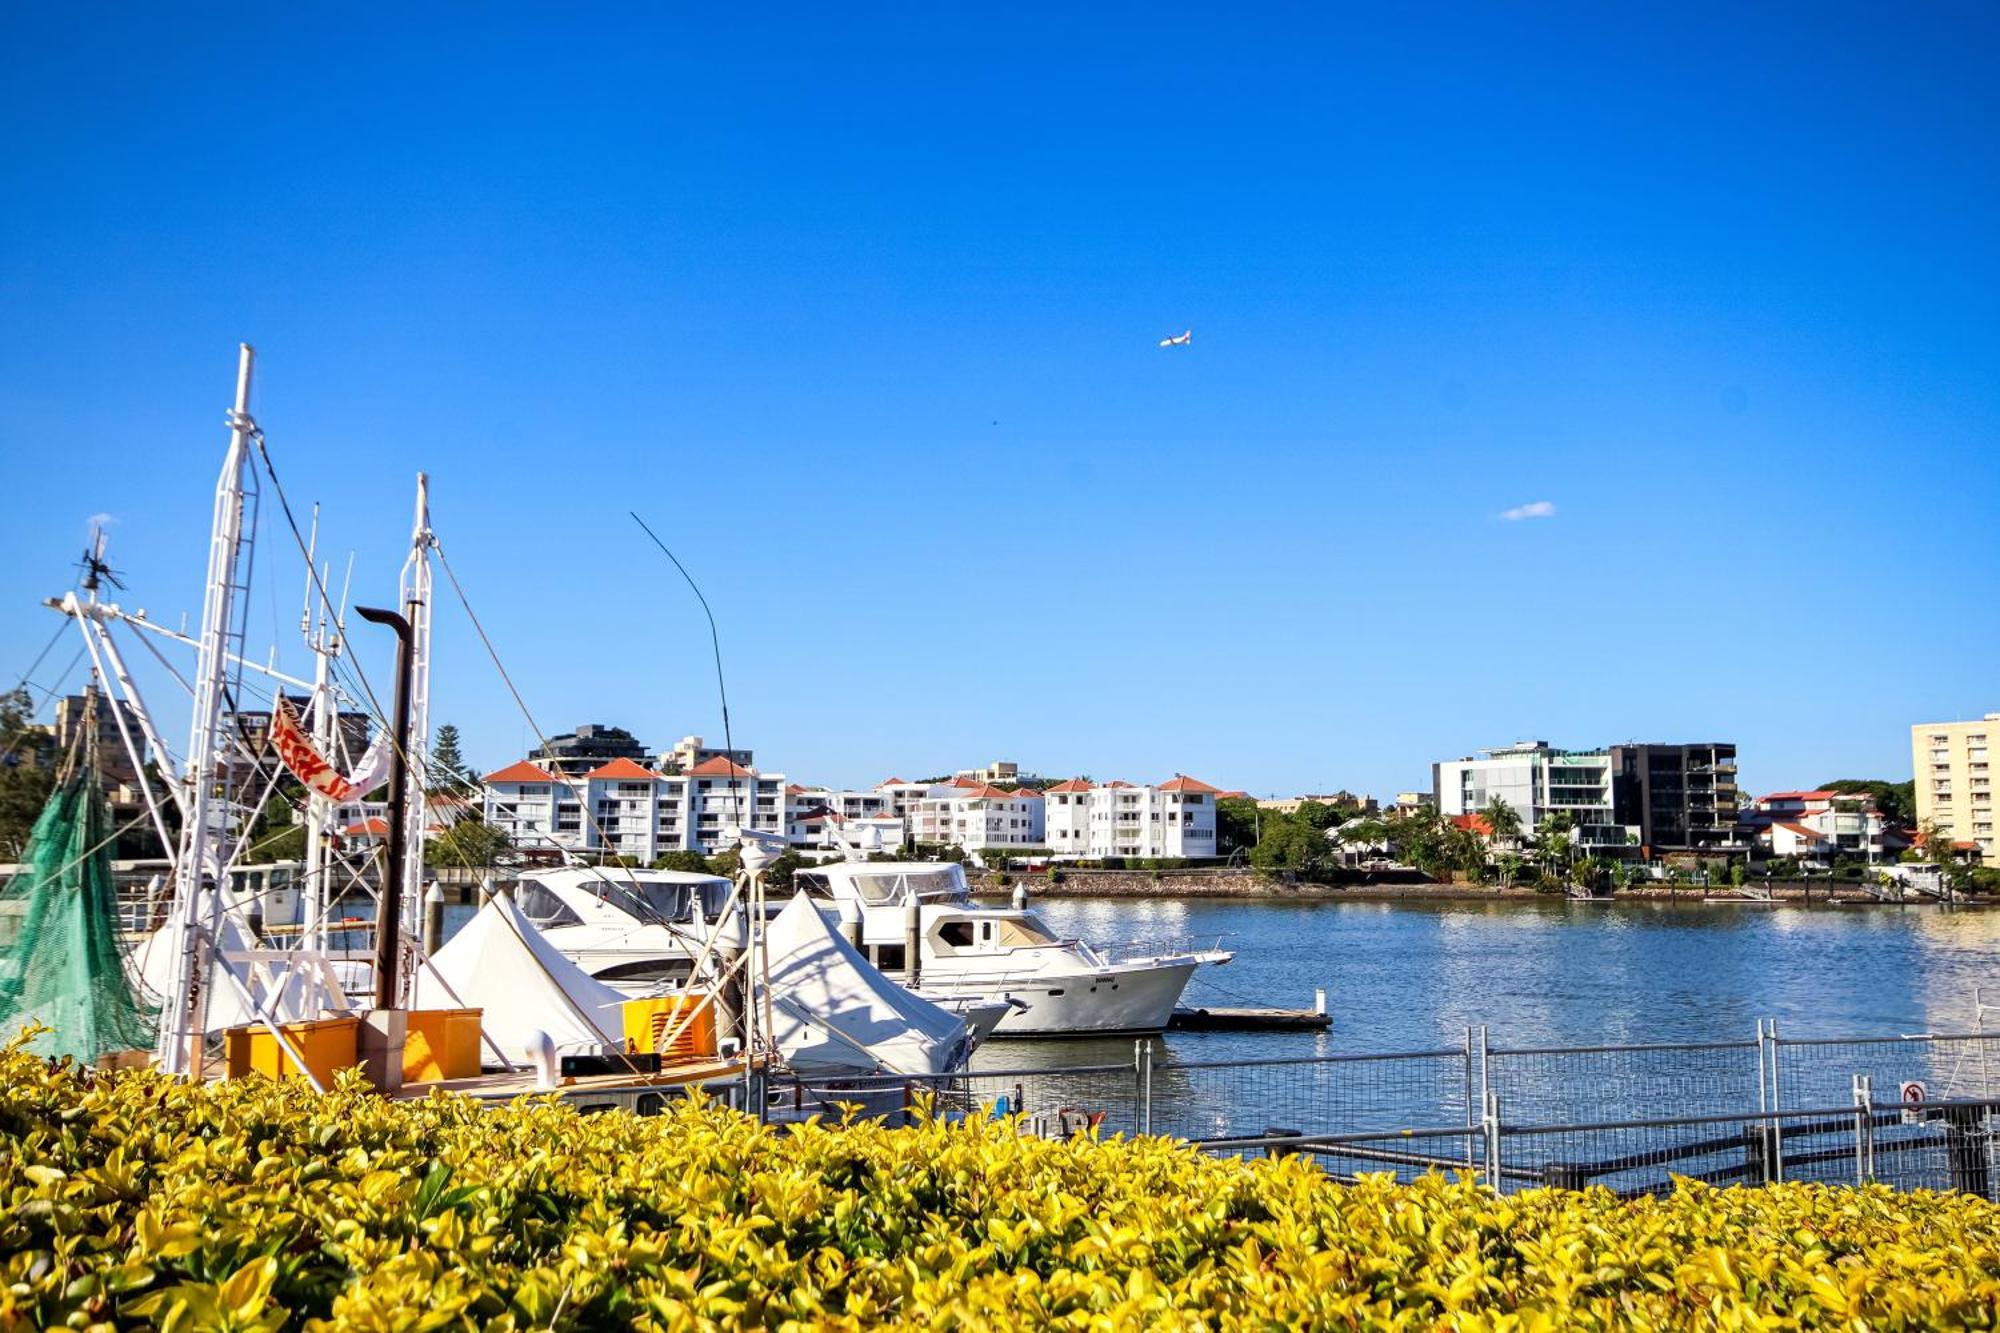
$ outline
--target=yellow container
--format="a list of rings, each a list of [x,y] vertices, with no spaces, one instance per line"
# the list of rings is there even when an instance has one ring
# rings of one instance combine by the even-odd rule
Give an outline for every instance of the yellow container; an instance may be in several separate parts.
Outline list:
[[[338,1017],[280,1025],[286,1039],[302,1058],[306,1067],[322,1087],[331,1087],[336,1070],[358,1065],[358,1017]],[[260,1025],[230,1029],[225,1034],[227,1076],[233,1080],[257,1072],[275,1079],[304,1077],[269,1030]]]
[[[476,1077],[480,1072],[481,1025],[482,1009],[475,1008],[408,1010],[403,1055],[403,1079],[410,1084]]]
[[[658,1053],[663,1060],[683,1060],[714,1056],[717,1051],[715,1008],[705,991],[689,991],[628,1001],[622,1005],[625,1042],[629,1053]],[[670,1045],[662,1047],[661,1042],[677,1030]],[[690,1022],[685,1016],[700,1006]]]

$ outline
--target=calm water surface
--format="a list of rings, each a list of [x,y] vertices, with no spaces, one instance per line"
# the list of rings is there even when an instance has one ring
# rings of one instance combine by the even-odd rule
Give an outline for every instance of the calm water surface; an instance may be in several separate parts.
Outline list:
[[[1989,1005],[2000,1002],[2000,912],[1886,907],[1815,907],[1546,901],[1285,903],[1205,899],[1098,900],[1046,898],[1034,904],[1056,930],[1098,943],[1221,944],[1237,953],[1230,965],[1198,971],[1185,1002],[1310,1007],[1315,987],[1325,986],[1334,1024],[1328,1034],[1170,1034],[1171,1054],[1189,1060],[1458,1047],[1467,1024],[1487,1024],[1493,1045],[1592,1044],[1749,1039],[1759,1018],[1776,1018],[1787,1036],[1969,1031],[1974,1025],[1973,987],[1985,986]],[[1129,1060],[1130,1040],[993,1042],[976,1062],[986,1068]]]

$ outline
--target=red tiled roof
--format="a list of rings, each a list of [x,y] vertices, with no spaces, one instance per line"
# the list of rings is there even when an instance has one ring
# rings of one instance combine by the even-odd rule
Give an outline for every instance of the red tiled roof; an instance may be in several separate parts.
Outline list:
[[[1130,788],[1134,784],[1121,780],[1114,780],[1101,785],[1107,788],[1117,789],[1118,788]]]
[[[690,776],[703,777],[721,776],[726,777],[748,777],[755,776],[755,770],[738,765],[724,756],[717,755],[708,759],[688,770]]]
[[[368,836],[386,838],[390,828],[386,819],[379,817],[370,817],[341,829],[342,836],[351,837]]]
[[[1237,790],[1235,791],[1226,791],[1217,793],[1217,800],[1248,799],[1249,795],[1246,791]]]
[[[486,784],[551,782],[555,779],[552,774],[530,762],[524,760],[487,775],[483,780]]]
[[[1475,832],[1483,836],[1490,837],[1492,833],[1491,823],[1484,814],[1476,813],[1449,816],[1450,821],[1455,827]]]
[[[1049,787],[1044,790],[1048,793],[1087,792],[1092,789],[1090,783],[1080,779],[1072,779]]]
[[[1183,774],[1176,774],[1173,779],[1160,785],[1159,790],[1173,792],[1219,793],[1220,789]]]
[[[1794,822],[1784,821],[1779,821],[1778,826],[1786,829],[1799,836],[1814,840],[1823,840],[1824,835],[1806,826]]]
[[[904,784],[904,780],[899,777],[892,776],[875,785],[877,789]]]
[[[786,786],[786,794],[791,795],[805,794],[812,790],[800,784],[793,783]]]
[[[586,774],[586,778],[613,778],[655,780],[659,775],[628,758],[620,757],[604,764]]]
[[[1777,801],[1795,801],[1831,799],[1840,794],[1825,790],[1811,790],[1809,791],[1793,791],[1775,792],[1760,798],[1762,802]]]
[[[985,782],[967,777],[957,776],[944,785],[968,789],[976,789],[985,786]]]

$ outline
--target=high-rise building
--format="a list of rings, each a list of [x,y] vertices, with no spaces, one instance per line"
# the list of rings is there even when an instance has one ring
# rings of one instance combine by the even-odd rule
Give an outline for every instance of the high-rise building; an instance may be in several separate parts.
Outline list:
[[[1614,822],[1639,829],[1639,841],[1647,856],[1676,852],[1736,853],[1748,850],[1747,837],[1739,822],[1736,751],[1734,744],[1709,742],[1684,744],[1632,743],[1610,747],[1613,787]]]
[[[1911,730],[1916,809],[1920,829],[1933,825],[1955,844],[1970,844],[1987,866],[2000,866],[2000,841],[1996,841],[1992,776],[1989,757],[1993,740],[2000,740],[2000,713],[1988,713],[1979,721],[1927,723],[1914,725]]]

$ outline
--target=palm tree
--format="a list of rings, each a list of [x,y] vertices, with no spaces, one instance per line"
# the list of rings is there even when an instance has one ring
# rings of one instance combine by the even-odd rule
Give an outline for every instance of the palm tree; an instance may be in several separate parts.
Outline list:
[[[1571,834],[1574,827],[1573,817],[1567,811],[1556,811],[1544,817],[1536,832],[1537,849],[1546,875],[1556,875],[1558,866],[1567,871],[1572,853]]]
[[[1500,796],[1494,795],[1480,812],[1488,826],[1490,836],[1496,842],[1518,840],[1522,830],[1522,822],[1517,811]]]

